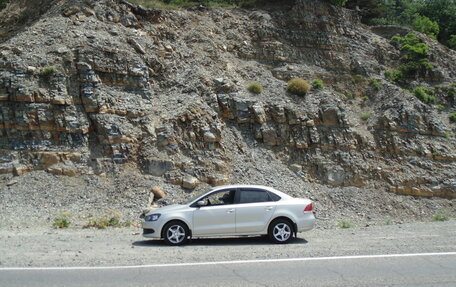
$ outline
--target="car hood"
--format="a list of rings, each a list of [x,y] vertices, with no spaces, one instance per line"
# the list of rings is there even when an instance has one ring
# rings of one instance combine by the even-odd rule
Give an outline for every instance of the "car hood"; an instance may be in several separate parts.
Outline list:
[[[173,211],[185,208],[187,207],[187,205],[177,204],[173,204],[175,205],[171,205],[156,209],[149,212],[148,213],[148,214],[159,213],[163,213],[171,211]]]

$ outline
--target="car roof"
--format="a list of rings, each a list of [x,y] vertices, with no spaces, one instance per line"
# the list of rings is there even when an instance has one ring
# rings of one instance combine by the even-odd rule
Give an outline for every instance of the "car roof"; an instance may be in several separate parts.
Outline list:
[[[219,190],[228,189],[233,188],[231,189],[249,188],[264,189],[275,193],[283,197],[291,197],[291,196],[276,189],[271,187],[260,185],[254,185],[242,184],[238,184],[236,185],[227,185],[217,186],[211,189],[211,191],[215,191]]]

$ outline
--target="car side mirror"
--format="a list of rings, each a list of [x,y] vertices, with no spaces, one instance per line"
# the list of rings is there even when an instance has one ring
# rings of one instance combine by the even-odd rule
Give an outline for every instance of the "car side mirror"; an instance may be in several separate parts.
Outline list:
[[[207,203],[203,200],[201,200],[197,202],[197,206],[202,207],[200,206],[205,206],[206,204]]]

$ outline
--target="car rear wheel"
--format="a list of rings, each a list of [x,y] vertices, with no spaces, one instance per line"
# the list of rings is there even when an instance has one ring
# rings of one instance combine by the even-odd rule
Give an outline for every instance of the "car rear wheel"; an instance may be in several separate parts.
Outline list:
[[[187,227],[184,223],[176,221],[169,223],[165,225],[163,233],[163,237],[165,242],[169,245],[180,245],[184,244],[187,240],[189,235],[189,232]]]
[[[268,234],[269,238],[275,243],[277,243],[282,244],[287,243],[292,239],[293,231],[291,223],[288,220],[284,219],[277,219],[272,222],[269,227]]]

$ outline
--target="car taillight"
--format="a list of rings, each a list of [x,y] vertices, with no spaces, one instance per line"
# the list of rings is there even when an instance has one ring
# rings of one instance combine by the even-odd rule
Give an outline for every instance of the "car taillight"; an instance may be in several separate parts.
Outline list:
[[[313,210],[313,203],[308,204],[306,207],[305,207],[303,211],[305,213],[314,211]]]

